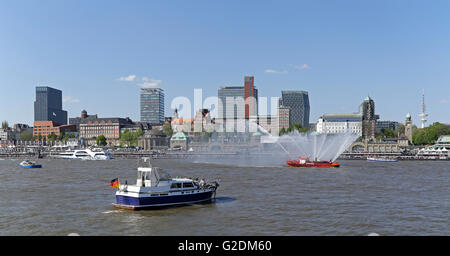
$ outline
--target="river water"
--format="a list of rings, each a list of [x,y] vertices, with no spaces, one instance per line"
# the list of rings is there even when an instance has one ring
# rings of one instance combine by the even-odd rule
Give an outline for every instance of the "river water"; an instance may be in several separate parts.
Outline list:
[[[19,167],[20,159],[1,159],[0,164],[0,235],[65,236],[71,233],[96,236],[111,235],[310,235],[366,235],[373,232],[383,235],[450,235],[450,161],[404,161],[393,163],[376,163],[354,160],[340,161],[342,167],[334,169],[310,169],[285,167],[280,163],[264,164],[256,167],[237,165],[231,160],[220,164],[193,162],[186,160],[154,160],[153,164],[162,168],[174,176],[217,178],[220,182],[216,200],[211,203],[144,211],[116,210],[113,206],[115,189],[109,187],[109,181],[117,177],[123,182],[135,183],[137,159],[115,159],[107,161],[96,161],[39,159],[43,169],[24,169]]]

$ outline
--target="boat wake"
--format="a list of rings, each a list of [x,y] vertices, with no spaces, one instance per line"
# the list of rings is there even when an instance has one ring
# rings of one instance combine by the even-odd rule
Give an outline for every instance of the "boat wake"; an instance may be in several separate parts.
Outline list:
[[[120,210],[109,210],[101,212],[103,214],[119,213],[122,211]]]

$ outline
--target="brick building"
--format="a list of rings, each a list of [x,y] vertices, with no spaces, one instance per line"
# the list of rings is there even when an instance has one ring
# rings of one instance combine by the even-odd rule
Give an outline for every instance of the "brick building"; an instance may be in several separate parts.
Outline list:
[[[104,135],[107,139],[112,140],[119,139],[120,135],[120,131],[123,127],[128,126],[133,124],[132,120],[128,118],[96,118],[92,119],[85,119],[81,120],[80,127],[80,137],[88,139],[102,135]]]
[[[76,125],[59,125],[57,122],[53,121],[34,121],[33,134],[33,136],[37,136],[41,135],[42,137],[46,137],[51,134],[54,134],[58,136],[67,132],[76,132]]]

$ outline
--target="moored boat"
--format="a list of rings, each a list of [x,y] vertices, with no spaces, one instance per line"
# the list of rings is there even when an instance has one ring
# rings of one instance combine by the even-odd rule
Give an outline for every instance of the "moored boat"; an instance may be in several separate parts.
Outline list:
[[[43,166],[41,165],[31,161],[25,160],[26,161],[22,161],[20,164],[21,167],[26,168],[40,168]]]
[[[208,182],[204,179],[172,178],[160,168],[151,166],[149,158],[143,158],[138,168],[136,185],[130,185],[126,184],[122,185],[118,184],[118,180],[114,180],[112,187],[118,186],[118,190],[116,193],[116,203],[112,203],[115,208],[137,210],[150,208],[168,206],[197,203],[209,201],[215,197],[216,191],[219,185],[217,181]]]
[[[395,162],[399,161],[397,159],[389,158],[373,157],[367,157],[367,161],[376,162]]]
[[[322,167],[329,168],[333,167],[336,168],[340,166],[340,164],[336,162],[328,161],[310,161],[309,158],[306,158],[300,157],[299,160],[290,160],[286,161],[286,163],[288,166],[295,167]]]
[[[57,158],[69,159],[73,159],[92,160],[107,160],[112,159],[111,155],[106,150],[96,149],[92,149],[86,148],[88,149],[74,150],[69,150],[64,152],[58,153],[60,154],[53,156]]]

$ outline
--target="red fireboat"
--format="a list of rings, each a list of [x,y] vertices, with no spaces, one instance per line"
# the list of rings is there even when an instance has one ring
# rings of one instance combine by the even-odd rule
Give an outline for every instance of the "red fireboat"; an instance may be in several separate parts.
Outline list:
[[[340,166],[339,163],[330,161],[310,161],[309,158],[306,158],[300,157],[298,161],[296,160],[290,160],[286,161],[287,165],[293,167],[324,167],[328,168],[332,167],[336,168]]]

